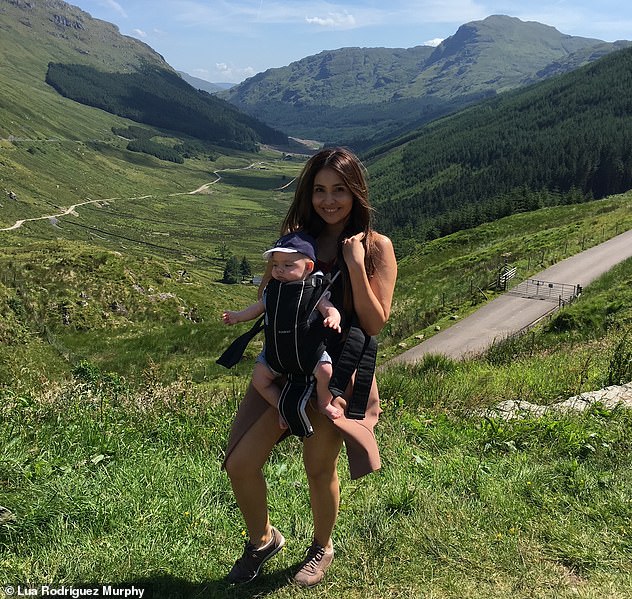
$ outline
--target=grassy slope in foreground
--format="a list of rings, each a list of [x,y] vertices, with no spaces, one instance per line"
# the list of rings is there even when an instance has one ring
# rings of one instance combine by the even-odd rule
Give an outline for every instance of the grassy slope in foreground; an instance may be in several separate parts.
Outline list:
[[[349,481],[344,458],[340,463],[342,503],[334,538],[337,558],[318,594],[323,597],[384,598],[427,596],[446,598],[625,598],[631,588],[629,527],[632,514],[632,417],[629,411],[596,408],[581,416],[551,415],[506,422],[472,416],[470,409],[495,401],[494,388],[506,398],[539,398],[544,403],[607,380],[618,357],[630,354],[632,260],[617,267],[611,277],[593,284],[557,324],[538,329],[535,341],[511,344],[485,359],[461,363],[431,358],[413,368],[397,368],[380,379],[384,413],[377,431],[383,459],[383,470],[357,482]],[[284,599],[303,594],[286,581],[311,539],[308,491],[301,463],[299,442],[291,439],[275,449],[266,468],[272,519],[288,538],[287,548],[266,567],[264,576],[247,588],[230,588],[222,578],[243,547],[243,526],[221,464],[228,428],[245,382],[236,378],[232,387],[219,392],[183,379],[163,386],[148,375],[140,388],[130,389],[120,377],[82,366],[68,382],[46,386],[43,391],[1,389],[0,434],[0,504],[10,509],[15,519],[0,526],[3,573],[15,583],[89,585],[103,582],[144,588],[160,597],[251,597],[253,592]]]

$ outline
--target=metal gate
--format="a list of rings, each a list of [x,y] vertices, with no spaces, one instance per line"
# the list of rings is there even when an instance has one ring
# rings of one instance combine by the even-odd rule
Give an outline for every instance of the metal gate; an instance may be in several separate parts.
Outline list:
[[[581,286],[568,284],[551,282],[534,279],[529,279],[520,283],[506,293],[530,299],[536,299],[553,302],[562,305],[573,301],[581,292]]]

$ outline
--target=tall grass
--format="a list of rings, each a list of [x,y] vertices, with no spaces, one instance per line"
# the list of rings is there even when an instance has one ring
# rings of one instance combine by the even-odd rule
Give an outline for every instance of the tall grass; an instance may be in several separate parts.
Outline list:
[[[155,367],[145,368],[139,385],[86,361],[77,364],[68,380],[33,386],[9,382],[0,387],[0,503],[14,516],[0,526],[0,571],[11,584],[94,586],[101,583],[140,587],[153,597],[380,597],[502,598],[629,597],[632,584],[630,526],[632,519],[632,412],[622,409],[608,410],[598,405],[583,414],[548,414],[509,421],[476,415],[480,409],[503,399],[524,399],[544,405],[627,376],[630,366],[630,304],[624,295],[613,319],[585,318],[585,311],[607,303],[612,288],[604,281],[587,288],[581,299],[566,310],[563,330],[552,321],[526,337],[509,340],[478,360],[458,362],[434,355],[411,367],[401,366],[379,374],[384,411],[377,432],[383,460],[382,471],[357,481],[350,481],[344,457],[340,461],[342,503],[335,535],[336,559],[323,584],[310,592],[298,589],[288,582],[311,537],[308,491],[297,438],[278,445],[265,469],[272,520],[288,538],[287,548],[267,566],[261,578],[247,587],[229,587],[222,578],[241,552],[245,531],[221,463],[230,422],[248,379],[241,374],[213,382],[196,382],[184,375],[166,384]],[[617,267],[620,280],[629,280],[629,263]]]
[[[0,441],[0,504],[10,509],[15,518],[0,527],[0,569],[5,583],[38,586],[44,584],[90,586],[102,583],[140,587],[153,597],[347,596],[388,598],[409,596],[440,597],[627,597],[632,583],[630,552],[632,417],[628,411],[595,409],[581,416],[548,417],[507,422],[466,417],[446,406],[425,407],[410,390],[391,396],[393,382],[385,382],[385,412],[378,429],[384,468],[378,473],[352,483],[341,459],[342,505],[334,540],[337,557],[323,585],[306,593],[287,582],[311,538],[308,493],[300,457],[300,443],[294,438],[277,447],[266,469],[272,520],[288,538],[288,547],[268,565],[261,579],[244,588],[231,588],[222,579],[241,550],[245,532],[226,477],[220,468],[229,423],[243,389],[242,381],[232,390],[217,390],[182,380],[166,386],[147,378],[145,387],[132,392],[120,378],[84,365],[67,384],[50,385],[43,394],[17,393],[6,387],[2,390]]]
[[[291,597],[309,595],[287,583],[310,540],[310,510],[298,439],[291,439],[276,448],[266,468],[272,519],[288,538],[288,546],[266,569],[266,575],[249,587],[232,589],[222,579],[243,547],[243,524],[221,465],[228,428],[247,379],[255,346],[235,372],[220,371],[213,360],[239,330],[227,330],[218,319],[223,307],[251,303],[254,286],[217,284],[220,234],[193,226],[210,219],[218,205],[239,251],[254,256],[268,231],[249,227],[261,213],[236,214],[241,197],[224,182],[221,197],[169,199],[165,191],[169,169],[160,174],[161,200],[132,199],[90,212],[84,224],[95,227],[103,217],[124,236],[188,250],[180,255],[119,240],[60,240],[47,222],[7,236],[0,271],[0,502],[14,517],[0,525],[0,583],[90,585],[100,582],[141,586],[156,597]],[[501,342],[480,359],[461,363],[432,355],[413,367],[401,366],[378,375],[385,412],[377,429],[384,469],[353,483],[341,458],[342,506],[334,538],[337,558],[323,585],[308,594],[325,597],[623,597],[630,596],[631,432],[629,412],[595,407],[589,413],[501,422],[472,415],[507,398],[547,404],[630,377],[631,262],[584,290],[580,300],[528,335]],[[484,284],[508,250],[526,274],[617,233],[630,223],[629,194],[595,203],[521,215],[427,244],[401,262],[392,321],[382,337],[383,358],[470,310],[486,298]],[[268,216],[285,212],[287,196],[261,191],[282,171],[234,172],[232,182],[250,181],[254,200]],[[184,237],[168,239],[169,223]],[[188,279],[177,276],[186,267]]]

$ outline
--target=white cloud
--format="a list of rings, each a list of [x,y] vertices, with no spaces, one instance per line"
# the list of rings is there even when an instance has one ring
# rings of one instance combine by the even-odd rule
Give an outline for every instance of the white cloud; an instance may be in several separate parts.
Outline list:
[[[256,70],[252,67],[237,67],[231,64],[223,63],[216,63],[213,71],[206,71],[206,76],[202,77],[210,81],[219,82],[239,82],[256,74]]]
[[[356,20],[353,15],[350,14],[345,11],[344,13],[329,13],[327,17],[305,17],[306,23],[317,25],[322,27],[344,29],[352,28],[356,26]]]
[[[140,29],[133,29],[132,32],[133,35],[140,38],[145,38],[147,37],[147,33]]]
[[[125,18],[128,16],[126,12],[120,4],[114,0],[102,0],[101,4],[113,10],[120,15]]]
[[[435,38],[430,40],[429,40],[422,43],[422,45],[427,46],[435,47],[439,45],[443,40],[443,38]]]
[[[382,14],[382,10],[367,9],[362,6],[354,6],[354,15],[348,13],[341,2],[330,2],[319,0],[311,0],[293,3],[267,0],[231,1],[221,0],[211,3],[204,3],[197,0],[179,0],[177,4],[173,2],[173,19],[191,26],[208,26],[221,27],[225,30],[239,30],[253,23],[262,24],[297,24],[306,22],[324,27],[351,28],[367,22],[376,23]]]

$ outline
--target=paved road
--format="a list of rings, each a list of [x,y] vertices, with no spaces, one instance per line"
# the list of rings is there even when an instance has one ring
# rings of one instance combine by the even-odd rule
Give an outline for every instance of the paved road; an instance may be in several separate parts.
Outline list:
[[[412,363],[419,360],[426,354],[439,354],[458,359],[466,358],[482,352],[498,340],[529,327],[545,316],[558,308],[560,295],[567,300],[567,294],[578,285],[584,287],[617,264],[632,256],[632,229],[606,242],[566,259],[522,282],[505,294],[487,304],[466,318],[389,361],[388,365],[399,363]]]

